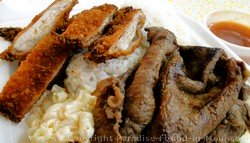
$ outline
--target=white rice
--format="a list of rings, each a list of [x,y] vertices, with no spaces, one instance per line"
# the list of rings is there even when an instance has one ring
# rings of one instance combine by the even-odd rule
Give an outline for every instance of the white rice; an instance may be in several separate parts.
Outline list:
[[[78,90],[86,90],[90,92],[90,93],[94,91],[98,82],[106,78],[113,76],[113,77],[117,77],[121,75],[138,63],[140,61],[146,50],[145,48],[137,48],[134,53],[131,54],[127,56],[123,56],[116,59],[114,59],[106,60],[105,62],[97,64],[92,61],[87,60],[83,59],[83,58],[82,54],[76,54],[72,59],[68,67],[67,68],[66,73],[68,77],[65,81],[65,85],[67,89],[70,93],[74,93]]]

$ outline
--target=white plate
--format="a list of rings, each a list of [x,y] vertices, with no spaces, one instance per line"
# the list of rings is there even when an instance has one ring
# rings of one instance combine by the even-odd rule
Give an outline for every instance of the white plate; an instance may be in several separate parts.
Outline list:
[[[174,32],[178,39],[178,43],[186,45],[198,45],[215,47],[219,47],[225,50],[228,55],[238,60],[242,60],[234,53],[222,42],[218,40],[206,29],[200,24],[182,14],[175,11],[166,1],[162,0],[147,1],[135,0],[122,0],[118,1],[114,0],[98,1],[80,0],[79,4],[73,9],[72,14],[79,12],[84,9],[97,5],[104,3],[112,3],[118,6],[130,5],[137,8],[141,8],[147,17],[147,21],[145,26],[161,26],[169,29]],[[49,3],[41,3],[42,0],[38,0],[37,3],[33,2],[34,6],[28,7],[25,5],[21,5],[31,1],[25,0],[21,0],[13,2],[13,0],[9,2],[0,2],[0,11],[1,15],[0,22],[0,27],[7,26],[25,26],[32,18],[34,16],[27,13],[39,13],[31,8],[34,7],[39,7],[45,8]],[[7,143],[29,143],[26,132],[27,127],[24,119],[18,124],[13,123],[0,115],[0,142]],[[18,65],[4,61],[0,61],[0,69],[1,73],[0,80],[0,91],[8,79],[15,70]],[[8,43],[7,43],[0,39],[0,52],[7,48]],[[241,142],[246,143],[250,140],[250,135],[245,135],[241,138]],[[18,2],[18,6],[23,8],[16,8],[15,2]],[[13,9],[15,15],[11,14]],[[22,9],[26,9],[23,13]]]

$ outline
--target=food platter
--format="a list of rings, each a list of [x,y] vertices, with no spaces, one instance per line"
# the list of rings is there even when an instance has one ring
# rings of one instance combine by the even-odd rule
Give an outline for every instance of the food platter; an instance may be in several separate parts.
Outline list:
[[[114,4],[119,7],[126,6],[131,6],[142,9],[147,18],[145,25],[145,27],[154,26],[160,26],[168,29],[175,33],[178,43],[184,45],[196,45],[213,47],[217,47],[221,48],[226,51],[229,57],[233,57],[237,60],[242,60],[233,52],[221,41],[217,38],[211,34],[211,32],[204,28],[204,26],[200,24],[188,17],[183,14],[178,12],[165,1],[161,0],[153,1],[144,1],[143,3],[139,0],[129,0],[119,1],[112,0],[100,1],[96,1],[80,0],[78,5],[74,8],[71,14],[74,14],[91,7],[105,3],[109,3]],[[24,118],[21,123],[15,124],[1,116],[0,117],[0,127],[1,125],[0,136],[1,142],[18,143],[25,143],[29,142],[26,132],[27,130],[27,126]],[[1,73],[0,82],[0,91],[5,83],[17,67],[18,63],[13,63],[2,61],[0,61],[0,69]],[[27,17],[22,14],[20,17],[16,17],[12,19],[0,19],[0,27],[13,26],[24,26],[30,22],[32,15]],[[10,44],[6,42],[0,39],[0,53]],[[250,135],[245,134],[241,139],[241,142],[246,142],[250,140]],[[6,13],[4,17],[8,17],[8,14]],[[30,115],[27,113],[26,117]],[[249,66],[246,67],[250,70]]]

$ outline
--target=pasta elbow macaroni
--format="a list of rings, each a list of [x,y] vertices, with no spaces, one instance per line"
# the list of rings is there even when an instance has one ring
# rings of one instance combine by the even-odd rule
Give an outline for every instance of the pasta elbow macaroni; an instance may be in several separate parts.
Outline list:
[[[59,85],[54,85],[50,91],[46,91],[43,95],[42,99],[31,109],[31,114],[27,120],[27,124],[31,127],[28,131],[29,139],[30,137],[31,142],[36,143],[48,143],[57,142],[74,141],[78,141],[75,139],[81,139],[80,142],[89,142],[89,139],[93,136],[94,132],[94,121],[92,113],[96,101],[96,97],[92,96],[87,92],[83,90],[80,90],[73,95],[67,93],[65,89],[58,86]]]

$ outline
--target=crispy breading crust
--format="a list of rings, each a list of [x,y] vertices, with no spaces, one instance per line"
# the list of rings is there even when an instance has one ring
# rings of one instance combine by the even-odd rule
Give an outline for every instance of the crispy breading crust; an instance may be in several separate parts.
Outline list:
[[[29,25],[26,27],[20,32],[17,35],[14,39],[13,44],[7,48],[4,52],[0,53],[0,59],[9,60],[9,61],[20,60],[24,60],[26,57],[31,51],[23,52],[17,51],[13,46],[19,37],[37,22],[43,15],[46,11],[60,0],[56,0],[51,4],[44,10],[39,14],[34,17]],[[62,11],[59,15],[55,17],[56,19],[55,25],[52,27],[51,32],[62,31],[63,27],[64,29],[67,24],[69,15],[69,14],[72,9],[78,2],[78,0],[73,0],[67,7],[66,9]]]
[[[108,59],[112,58],[116,58],[123,55],[127,55],[131,53],[139,46],[142,39],[142,36],[141,29],[144,24],[145,20],[145,16],[144,15],[140,9],[134,9],[131,7],[126,7],[117,11],[114,16],[114,20],[108,25],[106,34],[104,35],[100,38],[95,41],[93,45],[91,45],[89,49],[90,53],[85,54],[84,57],[90,59],[91,59],[97,62],[101,62]],[[134,16],[139,13],[143,14],[142,15],[137,26],[137,29],[136,33],[137,37],[136,38],[127,50],[120,50],[116,52],[113,52],[109,51],[112,45],[116,44],[116,43],[122,35],[126,30],[129,25],[133,20]]]
[[[4,38],[6,40],[10,42],[12,42],[17,34],[23,29],[19,27],[2,27],[4,28],[0,28],[0,36]]]
[[[68,27],[64,33],[62,35],[69,39],[73,40],[77,40],[81,45],[79,47],[86,48],[102,34],[102,31],[107,24],[112,20],[113,16],[113,15],[117,9],[118,8],[114,5],[110,4],[102,4],[104,5],[94,7],[89,10],[85,10],[78,14],[74,16],[70,19],[70,23]]]
[[[51,80],[53,79],[63,64],[70,53],[72,49],[69,45],[65,44],[66,42],[60,39],[54,35],[48,35],[42,39],[35,47],[33,51],[28,55],[25,61],[21,62],[21,65],[8,81],[0,94],[0,113],[9,118],[15,122],[19,122],[30,109],[35,102],[40,98],[42,94],[46,89]]]

